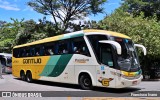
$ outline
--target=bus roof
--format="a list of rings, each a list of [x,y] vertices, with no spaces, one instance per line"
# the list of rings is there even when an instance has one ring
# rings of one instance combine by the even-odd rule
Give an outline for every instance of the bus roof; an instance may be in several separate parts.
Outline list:
[[[102,30],[88,29],[90,30],[84,30],[70,33],[59,35],[43,39],[35,41],[35,42],[28,43],[16,46],[13,48],[17,48],[27,46],[38,44],[45,43],[53,41],[61,40],[71,38],[82,36],[86,35],[97,34],[102,34],[106,35],[119,37],[124,38],[130,39],[131,38],[126,35],[119,33],[110,31]]]
[[[12,54],[6,53],[0,53],[0,56],[11,57],[12,57]]]
[[[102,30],[90,29],[86,30],[84,30],[84,33],[86,33],[86,35],[93,34],[103,34],[111,36],[119,37],[123,38],[132,39],[128,36],[117,32]]]

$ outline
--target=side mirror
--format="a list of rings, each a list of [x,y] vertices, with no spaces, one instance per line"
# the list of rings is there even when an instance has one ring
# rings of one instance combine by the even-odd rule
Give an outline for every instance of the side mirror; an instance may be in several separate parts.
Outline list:
[[[122,51],[121,49],[121,45],[117,42],[110,40],[102,40],[98,42],[103,43],[114,45],[116,48],[117,54],[121,55]]]
[[[144,54],[145,56],[147,51],[146,48],[142,45],[138,44],[134,44],[135,47],[139,47],[143,49]]]

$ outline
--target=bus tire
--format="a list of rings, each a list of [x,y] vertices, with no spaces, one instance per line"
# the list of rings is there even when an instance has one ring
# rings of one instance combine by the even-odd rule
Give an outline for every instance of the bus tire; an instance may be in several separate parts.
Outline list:
[[[27,82],[31,83],[33,81],[32,77],[32,73],[29,71],[27,71],[26,78]]]
[[[26,77],[24,71],[21,71],[20,74],[20,78],[24,81],[26,81]]]
[[[82,89],[87,90],[92,89],[93,88],[92,83],[92,81],[89,75],[87,74],[82,74],[79,79],[79,83]]]

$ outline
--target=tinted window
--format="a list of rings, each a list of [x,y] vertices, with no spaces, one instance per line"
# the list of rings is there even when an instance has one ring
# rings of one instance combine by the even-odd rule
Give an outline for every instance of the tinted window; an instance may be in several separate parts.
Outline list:
[[[91,44],[93,50],[98,60],[99,62],[100,60],[100,45],[99,41],[102,40],[108,40],[107,36],[105,35],[89,35],[87,36]]]
[[[71,45],[72,49],[72,53],[75,54],[80,54],[88,56],[90,56],[90,54],[87,46],[83,37],[77,37],[79,38],[75,38],[71,39],[72,42],[71,43],[72,47]]]
[[[24,47],[13,49],[13,56],[16,57],[26,57],[43,56],[58,55],[67,54],[72,54],[77,53],[78,55],[78,53],[83,55],[90,56],[90,54],[87,46],[83,38],[84,37],[77,37],[79,38],[65,39],[67,40],[56,41],[35,45]]]
[[[101,61],[102,63],[111,67],[113,67],[114,62],[113,64],[113,58],[112,54],[111,45],[105,44],[101,44],[100,48],[101,56]]]
[[[1,64],[4,66],[6,66],[6,62],[5,58],[0,58]]]
[[[17,49],[13,49],[13,56],[15,57],[19,57],[19,50]]]
[[[69,40],[61,40],[63,41],[58,41],[57,45],[58,53],[59,54],[68,54],[70,51],[69,47],[70,49],[70,45]]]
[[[56,54],[55,51],[55,43],[57,42],[49,42],[51,43],[46,43],[43,45],[42,45],[40,49],[41,55],[46,55],[44,56],[51,55],[55,55]]]

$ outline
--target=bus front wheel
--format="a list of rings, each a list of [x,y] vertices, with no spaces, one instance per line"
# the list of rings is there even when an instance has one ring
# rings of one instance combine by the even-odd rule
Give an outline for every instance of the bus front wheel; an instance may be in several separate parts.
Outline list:
[[[85,74],[82,74],[84,75],[81,75],[79,79],[79,83],[82,88],[83,89],[88,90],[93,88],[91,79],[89,75]]]
[[[32,79],[32,75],[30,71],[27,71],[26,78],[27,82],[31,83],[33,80]]]

